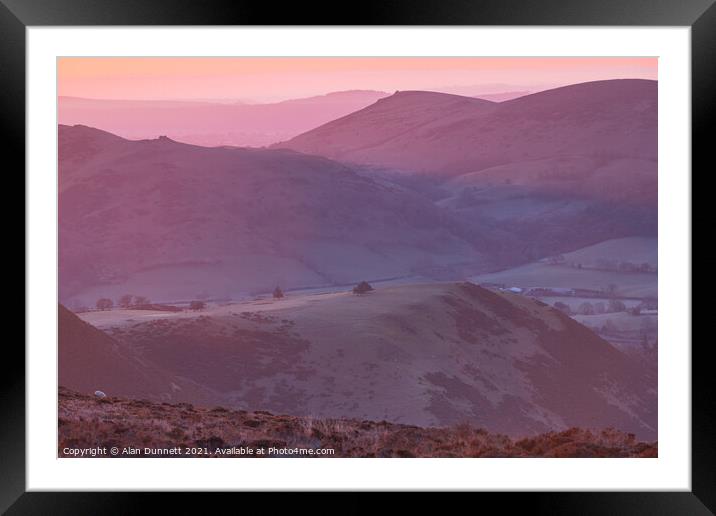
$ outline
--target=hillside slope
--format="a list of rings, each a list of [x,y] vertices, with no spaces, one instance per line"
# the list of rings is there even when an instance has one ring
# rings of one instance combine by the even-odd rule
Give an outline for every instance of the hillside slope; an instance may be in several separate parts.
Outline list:
[[[141,323],[112,323],[106,330],[140,356],[223,395],[234,408],[272,411],[301,416],[358,418],[428,426],[444,426],[466,421],[491,431],[520,436],[575,426],[586,428],[614,427],[648,439],[656,436],[656,388],[641,366],[578,323],[554,309],[525,297],[497,294],[471,284],[440,283],[382,288],[361,296],[345,292],[240,303],[207,311],[201,315],[171,314]]]
[[[197,403],[209,403],[221,399],[210,391],[183,378],[170,374],[147,362],[138,359],[131,351],[106,334],[83,321],[60,304],[58,310],[58,385],[91,395],[96,389],[115,396],[123,396],[160,401],[191,401]]]
[[[219,298],[240,297],[254,291],[272,290],[278,283],[284,288],[348,283],[364,279],[390,278],[435,271],[457,277],[484,264],[489,247],[476,248],[475,226],[468,232],[429,200],[404,188],[358,175],[344,165],[326,159],[283,150],[196,147],[166,139],[130,141],[93,128],[59,126],[59,232],[60,300],[92,306],[98,297],[116,298],[125,293],[148,296],[155,301],[191,299],[201,296]]]
[[[545,177],[575,183],[568,189],[579,193],[655,200],[657,141],[657,85],[655,81],[623,79],[582,83],[545,91],[498,103],[464,97],[427,92],[399,92],[366,108],[307,132],[277,146],[350,162],[450,177],[474,173],[493,167],[502,167],[490,179],[520,179],[531,184],[544,182]],[[545,161],[545,166],[531,175],[525,169],[534,168],[530,163]],[[555,167],[554,159],[571,159],[567,166]],[[612,179],[620,180],[618,186],[607,184]],[[637,172],[625,176],[624,172],[637,168]],[[477,174],[472,180],[482,179]]]

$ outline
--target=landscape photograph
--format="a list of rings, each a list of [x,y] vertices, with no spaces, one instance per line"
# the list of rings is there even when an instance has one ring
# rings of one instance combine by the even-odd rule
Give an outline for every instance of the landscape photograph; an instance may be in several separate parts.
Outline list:
[[[658,59],[646,57],[65,57],[57,60],[58,242],[58,458],[144,457],[243,458],[613,457],[652,458],[658,457]]]

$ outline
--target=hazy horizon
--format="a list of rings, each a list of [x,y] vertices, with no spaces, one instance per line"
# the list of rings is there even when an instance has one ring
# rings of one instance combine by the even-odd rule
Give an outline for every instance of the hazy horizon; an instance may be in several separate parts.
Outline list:
[[[657,79],[657,58],[608,58],[598,57],[576,58],[405,57],[343,58],[315,57],[295,57],[287,58],[61,58],[58,63],[58,96],[102,100],[225,102],[239,102],[262,104],[324,95],[336,92],[369,90],[391,93],[397,90],[423,90],[471,96],[518,91],[535,92],[576,83],[620,78]]]

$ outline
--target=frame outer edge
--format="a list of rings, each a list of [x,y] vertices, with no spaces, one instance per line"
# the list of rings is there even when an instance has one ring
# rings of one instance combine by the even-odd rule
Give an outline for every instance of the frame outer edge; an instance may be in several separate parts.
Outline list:
[[[88,25],[112,15],[111,10],[103,16],[100,11],[91,9],[83,16],[75,16],[79,3],[71,0],[55,1],[55,9],[42,10],[49,5],[45,2],[25,0],[27,8],[18,2],[3,0],[0,4],[0,68],[5,76],[14,80],[3,80],[3,93],[0,97],[0,125],[5,131],[7,152],[24,171],[25,133],[17,130],[25,125],[25,24],[60,25],[69,18],[77,24]],[[714,122],[716,81],[711,74],[716,62],[716,6],[712,1],[692,0],[688,9],[676,2],[667,2],[673,7],[669,17],[675,25],[684,24],[684,11],[701,13],[692,23],[692,94],[693,158],[694,168],[705,168],[711,136],[716,128]],[[713,512],[716,505],[716,474],[713,466],[716,462],[716,450],[713,443],[716,427],[712,402],[714,398],[710,362],[704,358],[703,348],[692,349],[696,358],[693,362],[693,466],[692,481],[693,492],[704,506]],[[4,512],[25,490],[25,417],[16,423],[0,425],[0,512]],[[24,414],[25,370],[24,352],[18,352],[14,360],[3,360],[3,374],[0,381],[0,414]],[[551,12],[557,24],[565,24],[591,17],[592,11],[581,12],[577,17],[563,10],[557,9]],[[130,14],[130,24],[157,23],[151,9]],[[505,9],[487,9],[486,24],[499,24],[500,20],[510,23]],[[633,12],[619,24],[654,24],[655,16],[647,16],[644,8],[641,23],[634,20]],[[165,24],[178,24],[187,19],[174,9],[166,17]],[[395,5],[382,13],[391,24],[401,9],[395,9]],[[407,25],[423,19],[429,8],[419,16],[406,20]],[[473,23],[475,12],[461,19],[462,23]],[[511,23],[530,25],[517,15]],[[464,11],[469,11],[469,4],[459,3]],[[444,15],[440,15],[438,21],[449,24]],[[595,16],[591,24],[598,25],[600,16]],[[11,2],[18,17],[6,6]],[[549,4],[564,6],[564,2],[553,1]],[[69,9],[63,13],[57,8],[63,5]],[[154,13],[161,2],[146,2],[154,4]],[[99,1],[105,8],[110,2]],[[142,19],[142,14],[148,14],[145,23]],[[127,14],[118,17],[127,21]],[[28,501],[25,494],[20,501]],[[125,13],[134,11],[125,7]],[[17,164],[11,168],[17,173]]]
[[[24,200],[25,154],[25,26],[4,4],[0,2],[0,71],[2,79],[2,88],[0,95],[0,124],[3,140],[4,172],[10,176],[5,178],[17,180],[13,186],[6,186],[7,197],[20,197],[20,192],[16,188],[22,176],[21,191]],[[7,509],[25,490],[25,364],[24,337],[22,347],[15,331],[15,336],[6,339],[0,359],[0,413],[3,418],[0,430],[0,513]],[[8,204],[3,208],[7,215],[5,219],[19,231],[17,204]],[[25,272],[25,245],[23,245],[23,268]],[[25,309],[25,294],[23,285],[22,305]],[[9,252],[6,257],[18,252]],[[12,325],[19,326],[16,320]]]
[[[364,0],[358,9],[342,9],[340,3],[325,1],[283,3],[280,10],[272,3],[252,0],[132,0],[2,0],[25,25],[238,25],[514,25],[575,25],[580,26],[613,25],[617,26],[634,25],[691,26],[714,0],[421,0]]]
[[[716,62],[716,2],[693,23],[691,35],[692,61],[692,191],[694,171],[699,170],[703,177],[713,171],[713,139],[716,132],[716,78],[714,74]],[[716,396],[713,379],[713,361],[709,359],[710,341],[702,335],[697,343],[691,342],[692,350],[692,491],[712,513],[716,513],[716,410],[713,400]],[[692,221],[713,219],[713,213],[706,213],[704,218],[693,218],[693,194],[692,192]],[[692,244],[693,242],[693,221],[692,223]]]

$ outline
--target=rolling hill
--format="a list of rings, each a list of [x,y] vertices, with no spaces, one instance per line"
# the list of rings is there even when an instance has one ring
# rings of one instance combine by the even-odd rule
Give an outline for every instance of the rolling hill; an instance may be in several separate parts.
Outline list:
[[[347,292],[268,299],[221,306],[198,313],[159,313],[131,321],[107,323],[106,332],[148,363],[160,363],[165,370],[220,394],[230,408],[326,418],[344,417],[424,426],[448,426],[465,421],[493,432],[521,436],[576,426],[584,428],[614,427],[647,439],[656,436],[656,386],[652,377],[643,374],[643,366],[557,310],[525,297],[495,293],[469,283],[433,283],[381,288],[362,296]]]
[[[498,103],[460,96],[418,91],[398,92],[363,109],[300,135],[275,146],[348,162],[437,175],[450,178],[477,173],[471,180],[479,180],[483,170],[500,167],[490,175],[490,180],[519,180],[532,184],[542,184],[546,178],[559,183],[575,183],[568,189],[577,193],[611,197],[614,192],[621,198],[655,200],[657,141],[657,81],[623,79],[584,83],[548,90]],[[619,179],[618,185],[610,186],[609,181]],[[461,180],[470,184],[471,178]],[[568,160],[561,167],[560,160]]]
[[[427,274],[433,277],[462,277],[489,264],[488,246],[478,249],[480,223],[471,223],[468,229],[423,196],[403,187],[354,173],[352,169],[335,161],[282,149],[208,148],[179,143],[165,137],[153,140],[131,141],[85,126],[59,126],[59,256],[61,301],[92,306],[99,297],[116,298],[125,293],[148,296],[154,301],[183,300],[199,297],[238,298],[256,291],[272,290],[278,283],[285,288],[351,283],[362,280]]]
[[[98,390],[115,395],[159,401],[190,401],[203,404],[214,402],[220,398],[205,388],[185,379],[168,373],[153,365],[139,359],[127,348],[103,332],[83,321],[63,306],[59,304],[58,315],[58,385],[86,394],[91,394]]]

